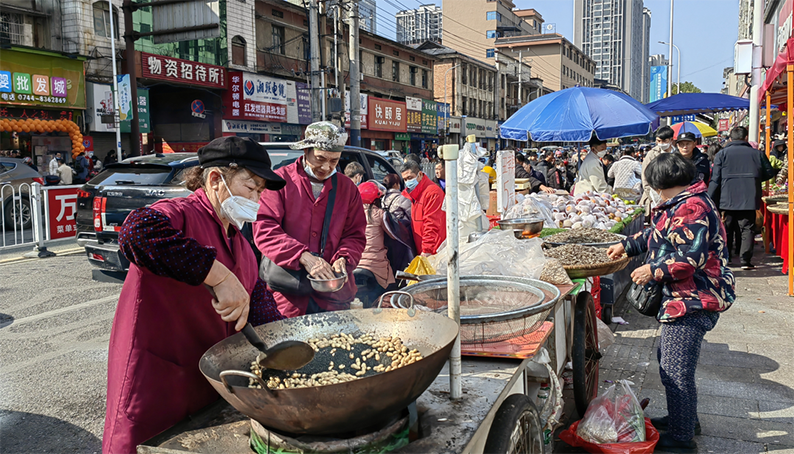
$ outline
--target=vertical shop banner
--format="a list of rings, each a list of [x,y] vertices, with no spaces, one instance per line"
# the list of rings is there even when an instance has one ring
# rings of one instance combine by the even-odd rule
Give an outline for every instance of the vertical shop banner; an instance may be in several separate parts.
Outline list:
[[[224,101],[225,106],[224,118],[254,120],[274,122],[287,122],[287,94],[289,90],[288,85],[292,84],[294,88],[295,82],[242,72],[229,72],[229,79],[230,83]]]
[[[145,134],[151,132],[149,102],[149,89],[143,88],[138,88],[138,118],[139,130],[141,134]],[[131,125],[132,119],[131,117],[121,121],[121,133],[131,133]]]
[[[407,132],[418,133],[422,133],[422,99],[410,97],[406,97],[407,119]]]
[[[89,130],[95,132],[115,132],[113,90],[111,85],[107,85],[88,82],[86,95],[87,103],[86,116]],[[151,132],[149,107],[149,89],[143,88],[138,88],[138,101],[139,129],[141,134],[143,134]],[[121,121],[121,133],[130,133],[132,118],[130,114],[126,119]]]
[[[362,129],[367,129],[368,123],[368,95],[364,94],[360,94],[360,123]],[[348,128],[350,127],[350,92],[346,90],[345,95],[345,127]]]
[[[48,219],[47,225],[49,229],[50,239],[57,239],[71,237],[75,236],[77,232],[75,219],[76,211],[78,186],[73,188],[55,189],[47,189]]]
[[[368,129],[372,130],[398,132],[406,132],[406,102],[369,97],[369,109],[370,115]]]
[[[296,82],[298,116],[298,124],[308,125],[312,123],[311,110],[311,92],[308,84],[304,83]]]
[[[437,125],[438,125],[436,102],[429,100],[422,100],[422,119],[421,132],[425,134],[436,135],[438,131]]]
[[[651,78],[649,102],[654,102],[666,97],[667,81],[667,66],[651,66]]]
[[[446,130],[450,112],[448,103],[442,103],[438,102],[437,105],[437,125],[438,133],[441,134]]]
[[[129,74],[125,74],[121,75],[117,75],[117,81],[119,101],[119,118],[121,121],[130,120],[132,116],[132,109],[131,105],[132,98]]]

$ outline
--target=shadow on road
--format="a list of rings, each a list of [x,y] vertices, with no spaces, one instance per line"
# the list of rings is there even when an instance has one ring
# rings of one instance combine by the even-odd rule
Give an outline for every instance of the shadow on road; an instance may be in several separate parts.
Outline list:
[[[65,421],[47,416],[22,412],[0,410],[0,452],[17,453],[63,453],[67,452],[80,453],[84,452],[93,453],[101,451],[101,440],[89,432]]]
[[[12,324],[14,320],[14,317],[10,315],[2,313],[0,313],[0,329],[1,329],[8,326]]]

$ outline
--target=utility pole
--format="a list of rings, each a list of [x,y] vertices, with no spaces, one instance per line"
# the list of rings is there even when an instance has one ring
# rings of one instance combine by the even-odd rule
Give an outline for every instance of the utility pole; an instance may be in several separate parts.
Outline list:
[[[495,99],[494,103],[495,107],[494,110],[495,118],[497,122],[500,120],[500,88],[501,82],[499,60],[499,51],[495,49],[494,56],[495,60],[496,72],[494,88],[494,95]]]
[[[520,50],[519,53],[519,69],[518,94],[518,98],[519,108],[521,107],[522,103],[522,92],[523,70],[523,65],[522,50]]]
[[[749,137],[753,140],[758,140],[759,134],[760,113],[758,94],[762,82],[761,73],[762,58],[764,2],[760,0],[755,0],[753,7],[753,15],[752,38],[753,42],[752,59],[752,64],[750,100]]]
[[[672,96],[672,78],[673,40],[673,28],[674,6],[674,0],[670,0],[670,13],[669,34],[668,57],[668,63],[667,86],[667,97]]]
[[[357,147],[361,147],[361,141],[360,132],[361,128],[360,115],[360,84],[359,61],[359,12],[357,0],[352,0],[348,11],[349,23],[349,63],[350,89],[350,102],[351,110],[350,133],[351,145]]]
[[[340,88],[339,83],[339,68],[338,41],[338,26],[340,15],[340,5],[339,0],[335,6],[334,11],[334,62],[335,60],[334,69],[334,86],[338,93]]]
[[[133,18],[133,5],[132,0],[123,0],[122,8],[124,15],[124,22],[125,32],[124,36],[126,46],[125,55],[127,70],[130,78],[131,98],[130,146],[130,156],[137,156],[141,154],[138,104],[137,81],[137,74],[135,54],[135,42]],[[112,6],[111,8],[111,23],[112,21]]]
[[[310,65],[311,104],[312,122],[322,121],[321,103],[320,58],[319,25],[318,20],[318,0],[310,0],[309,11]]]
[[[118,88],[117,69],[116,63],[115,38],[114,22],[112,19],[110,22],[111,48],[112,72],[113,81],[114,117],[114,122],[116,138],[116,145],[117,161],[122,162],[121,137],[120,110],[120,104]],[[112,1],[108,0],[110,11],[113,11]]]

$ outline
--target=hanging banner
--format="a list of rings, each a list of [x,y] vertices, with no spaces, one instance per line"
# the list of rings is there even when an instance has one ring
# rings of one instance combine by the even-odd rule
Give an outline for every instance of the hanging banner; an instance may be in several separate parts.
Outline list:
[[[129,74],[125,74],[121,75],[117,75],[117,82],[119,101],[119,119],[123,121],[131,119],[132,115],[132,109],[131,104],[132,98]]]
[[[667,81],[667,66],[651,66],[651,76],[650,93],[649,102],[654,102],[666,97]]]
[[[442,133],[447,127],[447,122],[449,118],[449,103],[442,103],[438,102],[437,105],[437,128],[439,133]]]

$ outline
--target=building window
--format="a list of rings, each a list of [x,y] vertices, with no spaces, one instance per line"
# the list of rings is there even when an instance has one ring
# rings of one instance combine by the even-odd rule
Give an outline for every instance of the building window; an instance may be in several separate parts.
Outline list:
[[[375,44],[374,47],[376,50],[382,50],[382,49],[381,45],[377,44]]]
[[[285,55],[285,31],[284,27],[272,25],[272,46],[271,48],[273,52],[278,54]]]
[[[409,56],[409,60],[411,61],[415,61],[415,57],[413,56]]]
[[[410,84],[414,86],[416,85],[416,76],[418,69],[418,68],[414,66],[410,66],[409,68],[410,78]]]
[[[385,60],[385,58],[380,56],[376,56],[375,59],[375,76],[381,78],[383,77],[383,64]]]
[[[274,17],[283,18],[284,16],[283,12],[279,10],[273,9],[272,10],[272,14]]]
[[[400,73],[399,62],[393,60],[392,65],[392,80],[395,82],[400,82]]]
[[[94,31],[96,35],[103,37],[110,38],[111,34],[110,15],[108,3],[105,1],[98,1],[93,4]],[[118,12],[114,6],[113,13],[113,27],[116,40],[119,38],[119,31]]]
[[[501,21],[501,14],[495,11],[491,11],[486,13],[486,20],[492,20]]]
[[[467,106],[467,101],[466,97],[462,97],[462,115],[468,115]]]
[[[493,58],[495,55],[495,49],[491,48],[486,50],[486,58]]]
[[[498,38],[498,35],[496,30],[488,30],[486,33],[486,38],[489,39],[493,39]]]
[[[467,73],[468,73],[466,65],[462,65],[460,69],[461,73],[461,82],[463,85],[467,85]]]
[[[422,87],[426,89],[428,88],[428,71],[424,69],[422,71]]]
[[[400,55],[398,51],[397,50],[393,50],[393,54],[394,56],[398,56]]]
[[[246,66],[246,43],[245,39],[238,35],[232,38],[232,64],[237,65]]]
[[[25,41],[25,36],[23,24],[23,16],[20,14],[16,14],[4,12],[0,14],[0,43],[18,44],[22,45]]]

